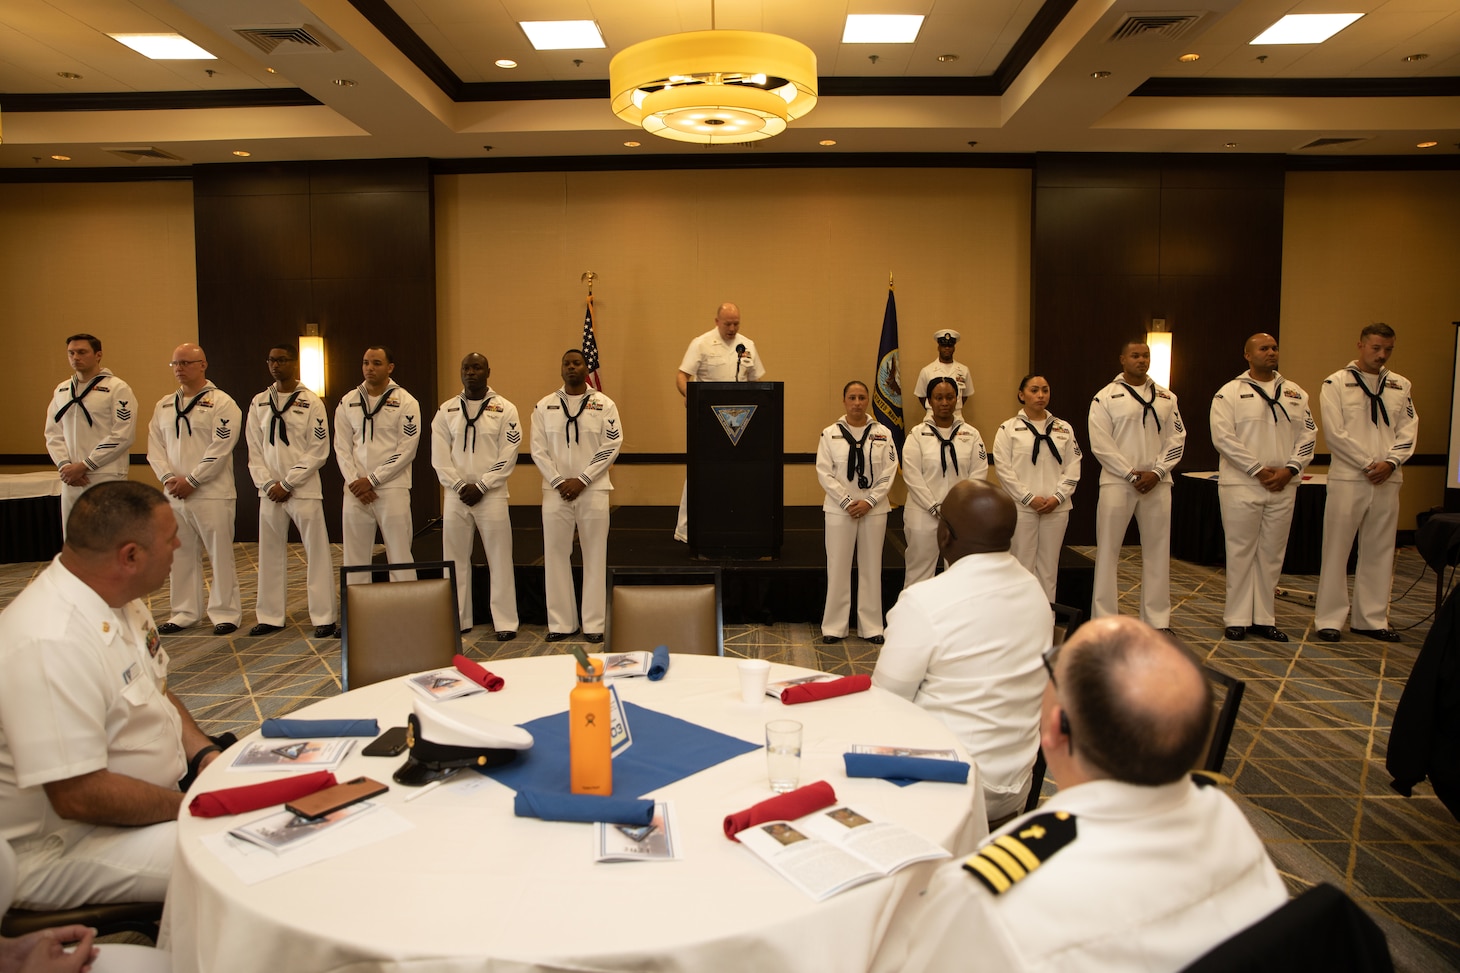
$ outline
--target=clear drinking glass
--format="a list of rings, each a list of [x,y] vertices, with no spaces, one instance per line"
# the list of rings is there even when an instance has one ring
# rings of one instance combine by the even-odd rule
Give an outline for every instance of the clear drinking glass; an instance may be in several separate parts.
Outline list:
[[[802,741],[802,723],[791,720],[773,720],[766,724],[766,748],[770,789],[776,793],[783,793],[793,790],[798,786]]]

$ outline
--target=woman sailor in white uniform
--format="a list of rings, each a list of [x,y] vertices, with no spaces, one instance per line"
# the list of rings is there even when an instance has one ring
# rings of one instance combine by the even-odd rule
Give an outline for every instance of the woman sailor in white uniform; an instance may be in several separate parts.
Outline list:
[[[961,480],[986,479],[988,467],[986,449],[979,430],[961,420],[960,392],[955,380],[948,376],[936,376],[927,385],[929,412],[924,421],[908,433],[903,450],[903,475],[907,490],[907,503],[904,509],[904,526],[907,545],[904,589],[934,576],[938,559],[937,527],[939,506],[953,485]]]

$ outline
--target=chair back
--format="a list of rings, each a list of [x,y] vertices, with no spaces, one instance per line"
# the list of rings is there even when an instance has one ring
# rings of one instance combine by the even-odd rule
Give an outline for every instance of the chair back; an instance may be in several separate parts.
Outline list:
[[[1384,933],[1371,917],[1341,890],[1324,883],[1311,888],[1246,929],[1235,934],[1187,966],[1184,973],[1226,973],[1237,969],[1253,973],[1311,971],[1326,973],[1392,973],[1394,968]]]
[[[1215,716],[1205,759],[1197,769],[1214,774],[1221,774],[1245,689],[1245,682],[1203,664],[1203,673],[1212,684],[1218,707]]]
[[[723,629],[720,590],[721,577],[719,568],[685,570],[611,569],[608,580],[610,591],[607,630],[607,650],[617,652],[648,651],[665,644],[671,652],[706,655],[723,655]]]
[[[1079,609],[1051,602],[1050,607],[1054,616],[1054,624],[1052,638],[1052,645],[1060,645],[1069,638],[1084,620],[1084,612]]]
[[[454,562],[444,561],[409,564],[345,566],[341,568],[342,682],[345,691],[414,672],[449,666],[461,648]],[[348,578],[354,573],[414,569],[442,572],[440,578],[349,585]]]

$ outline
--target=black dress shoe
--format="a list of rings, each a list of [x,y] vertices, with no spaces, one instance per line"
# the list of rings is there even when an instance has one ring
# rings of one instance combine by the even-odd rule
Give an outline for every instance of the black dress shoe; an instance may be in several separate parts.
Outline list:
[[[282,630],[283,626],[266,623],[258,623],[249,630],[248,635],[252,637],[256,637],[270,634]]]
[[[496,639],[500,642],[504,642],[514,640],[517,634],[516,631],[498,631],[496,634]]]
[[[466,635],[472,631],[472,627],[460,628],[459,633],[462,635]]]
[[[880,634],[866,638],[868,639],[864,640],[871,644],[878,645],[884,644],[885,640],[884,636]]]
[[[169,621],[158,626],[157,631],[161,634],[168,635],[177,633],[184,630],[184,626],[179,625]]]
[[[1366,629],[1355,629],[1351,628],[1350,631],[1354,634],[1363,636],[1387,643],[1397,643],[1403,641],[1399,633],[1391,628],[1377,629],[1370,630]]]
[[[315,626],[313,633],[313,637],[317,639],[324,639],[338,636],[339,630],[337,623],[329,623],[327,624]]]
[[[1227,626],[1224,633],[1226,640],[1231,641],[1238,641],[1245,640],[1247,629],[1245,626]]]
[[[229,635],[237,631],[238,627],[235,623],[224,622],[216,624],[213,629],[214,634],[220,636]]]
[[[1341,637],[1341,633],[1336,629],[1318,629],[1315,635],[1322,641],[1335,643],[1340,641]]]
[[[545,641],[550,642],[557,642],[569,639],[578,633],[576,629],[574,631],[565,633],[557,632],[550,632],[545,636]]]
[[[604,640],[604,633],[587,633],[583,636],[587,642],[594,644],[601,644]]]
[[[1252,626],[1249,630],[1264,639],[1275,642],[1281,643],[1285,643],[1289,641],[1289,637],[1283,632],[1275,626],[1270,625],[1264,626]]]
[[[823,635],[822,640],[822,644],[833,644],[841,642],[845,637],[829,635]]]

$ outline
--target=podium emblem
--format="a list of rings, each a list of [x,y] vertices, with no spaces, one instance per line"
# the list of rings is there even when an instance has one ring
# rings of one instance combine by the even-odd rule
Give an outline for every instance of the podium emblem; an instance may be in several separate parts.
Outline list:
[[[715,405],[710,407],[733,446],[738,444],[756,410],[757,406],[753,405]]]

